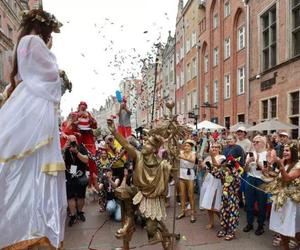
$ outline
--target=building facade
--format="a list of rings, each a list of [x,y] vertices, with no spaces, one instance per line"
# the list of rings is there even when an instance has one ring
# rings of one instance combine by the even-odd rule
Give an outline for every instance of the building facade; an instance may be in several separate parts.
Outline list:
[[[249,106],[250,104],[249,121],[255,123],[263,121],[272,118],[299,126],[300,106],[299,98],[300,88],[300,0],[271,0],[253,1],[249,0],[247,4],[250,15],[250,27],[251,35],[249,40],[250,46],[250,62],[249,67],[250,95]],[[292,130],[292,137],[295,138],[299,137],[299,129]]]
[[[18,32],[19,27],[21,22],[21,11],[28,10],[39,6],[42,4],[42,0],[0,0],[0,92],[3,92],[4,88],[9,84],[10,80],[9,76],[12,68],[13,58],[13,50],[17,40]]]
[[[199,74],[200,82],[200,120],[209,120],[227,127],[228,128],[232,125],[238,122],[245,122],[247,119],[247,95],[248,91],[247,82],[247,62],[246,9],[242,0],[213,0],[209,1],[201,1],[199,8],[201,19],[199,22],[199,40],[201,45],[200,52]]]
[[[176,88],[175,77],[175,37],[171,37],[171,31],[169,31],[169,34],[167,42],[162,55],[162,61],[163,89],[162,97],[163,99],[163,113],[166,113],[166,108],[165,104],[170,100],[174,101],[175,103],[175,92]]]
[[[199,92],[198,63],[199,59],[198,48],[198,41],[199,31],[198,27],[200,18],[198,9],[199,1],[195,0],[190,0],[185,3],[181,0],[179,0],[176,24],[176,31],[175,35],[176,39],[176,92],[175,96],[176,98],[176,113],[179,114],[179,118],[184,122],[188,120],[188,112],[191,112],[195,107],[199,105]]]

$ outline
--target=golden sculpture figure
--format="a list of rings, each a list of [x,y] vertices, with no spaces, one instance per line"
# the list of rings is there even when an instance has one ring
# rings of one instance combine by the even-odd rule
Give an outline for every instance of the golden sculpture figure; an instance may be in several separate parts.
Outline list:
[[[120,239],[123,239],[124,245],[124,249],[129,249],[129,243],[135,230],[134,219],[134,206],[137,206],[141,213],[146,219],[146,226],[149,242],[151,244],[162,243],[163,249],[171,249],[171,235],[163,221],[166,217],[166,212],[165,201],[167,193],[168,183],[171,171],[177,172],[178,168],[178,157],[179,153],[177,144],[179,136],[183,136],[186,131],[184,127],[179,125],[176,120],[176,116],[171,115],[175,103],[168,103],[167,106],[170,111],[170,118],[165,117],[165,121],[160,127],[150,130],[147,138],[140,152],[130,145],[123,136],[116,132],[114,124],[112,120],[107,121],[109,129],[122,146],[126,149],[129,155],[133,159],[135,164],[133,174],[133,186],[123,186],[119,187],[115,190],[115,194],[118,199],[122,201],[122,211],[123,227],[116,232],[115,236]],[[157,156],[157,152],[164,142],[171,161],[163,160]]]

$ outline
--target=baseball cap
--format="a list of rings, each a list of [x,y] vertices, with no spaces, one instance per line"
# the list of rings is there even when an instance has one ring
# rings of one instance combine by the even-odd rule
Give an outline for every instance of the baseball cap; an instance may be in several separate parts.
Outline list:
[[[279,134],[279,135],[286,136],[288,137],[289,135],[287,132],[283,131],[282,130]]]
[[[239,128],[238,126],[237,132],[240,131],[247,133],[247,131],[245,127],[244,126],[240,126]]]

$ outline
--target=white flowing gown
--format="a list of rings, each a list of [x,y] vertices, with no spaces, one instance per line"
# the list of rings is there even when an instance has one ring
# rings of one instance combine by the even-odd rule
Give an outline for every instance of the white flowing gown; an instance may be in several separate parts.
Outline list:
[[[48,244],[55,248],[59,248],[64,238],[64,228],[67,206],[65,180],[65,167],[60,148],[59,141],[58,114],[58,106],[61,96],[61,86],[56,58],[47,47],[41,38],[35,35],[29,35],[22,38],[17,49],[18,63],[18,76],[22,81],[17,87],[11,96],[0,110],[0,212],[1,216],[0,223],[0,248],[27,249],[27,246],[36,243]]]

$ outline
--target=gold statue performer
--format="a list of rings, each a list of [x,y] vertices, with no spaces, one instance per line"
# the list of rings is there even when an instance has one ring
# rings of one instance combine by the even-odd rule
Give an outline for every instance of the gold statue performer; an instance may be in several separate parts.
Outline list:
[[[122,238],[124,242],[124,250],[129,249],[129,243],[135,230],[134,219],[134,207],[137,206],[139,210],[146,219],[146,226],[149,242],[151,244],[162,243],[163,249],[170,249],[171,245],[171,235],[168,230],[163,221],[166,217],[166,212],[165,201],[167,193],[168,182],[171,170],[177,170],[176,163],[179,154],[177,144],[178,138],[184,131],[183,127],[178,124],[176,120],[176,116],[170,118],[166,118],[163,125],[150,131],[141,151],[137,151],[134,147],[130,145],[124,137],[118,133],[112,120],[107,120],[108,128],[121,145],[125,148],[134,161],[133,182],[133,186],[121,186],[115,190],[115,194],[119,200],[123,203],[122,207],[123,227],[116,232],[115,236],[120,239]],[[167,150],[172,159],[172,165],[169,161],[160,159],[157,154],[159,149],[163,144],[167,140]],[[175,103],[168,103],[167,106],[171,111]]]

